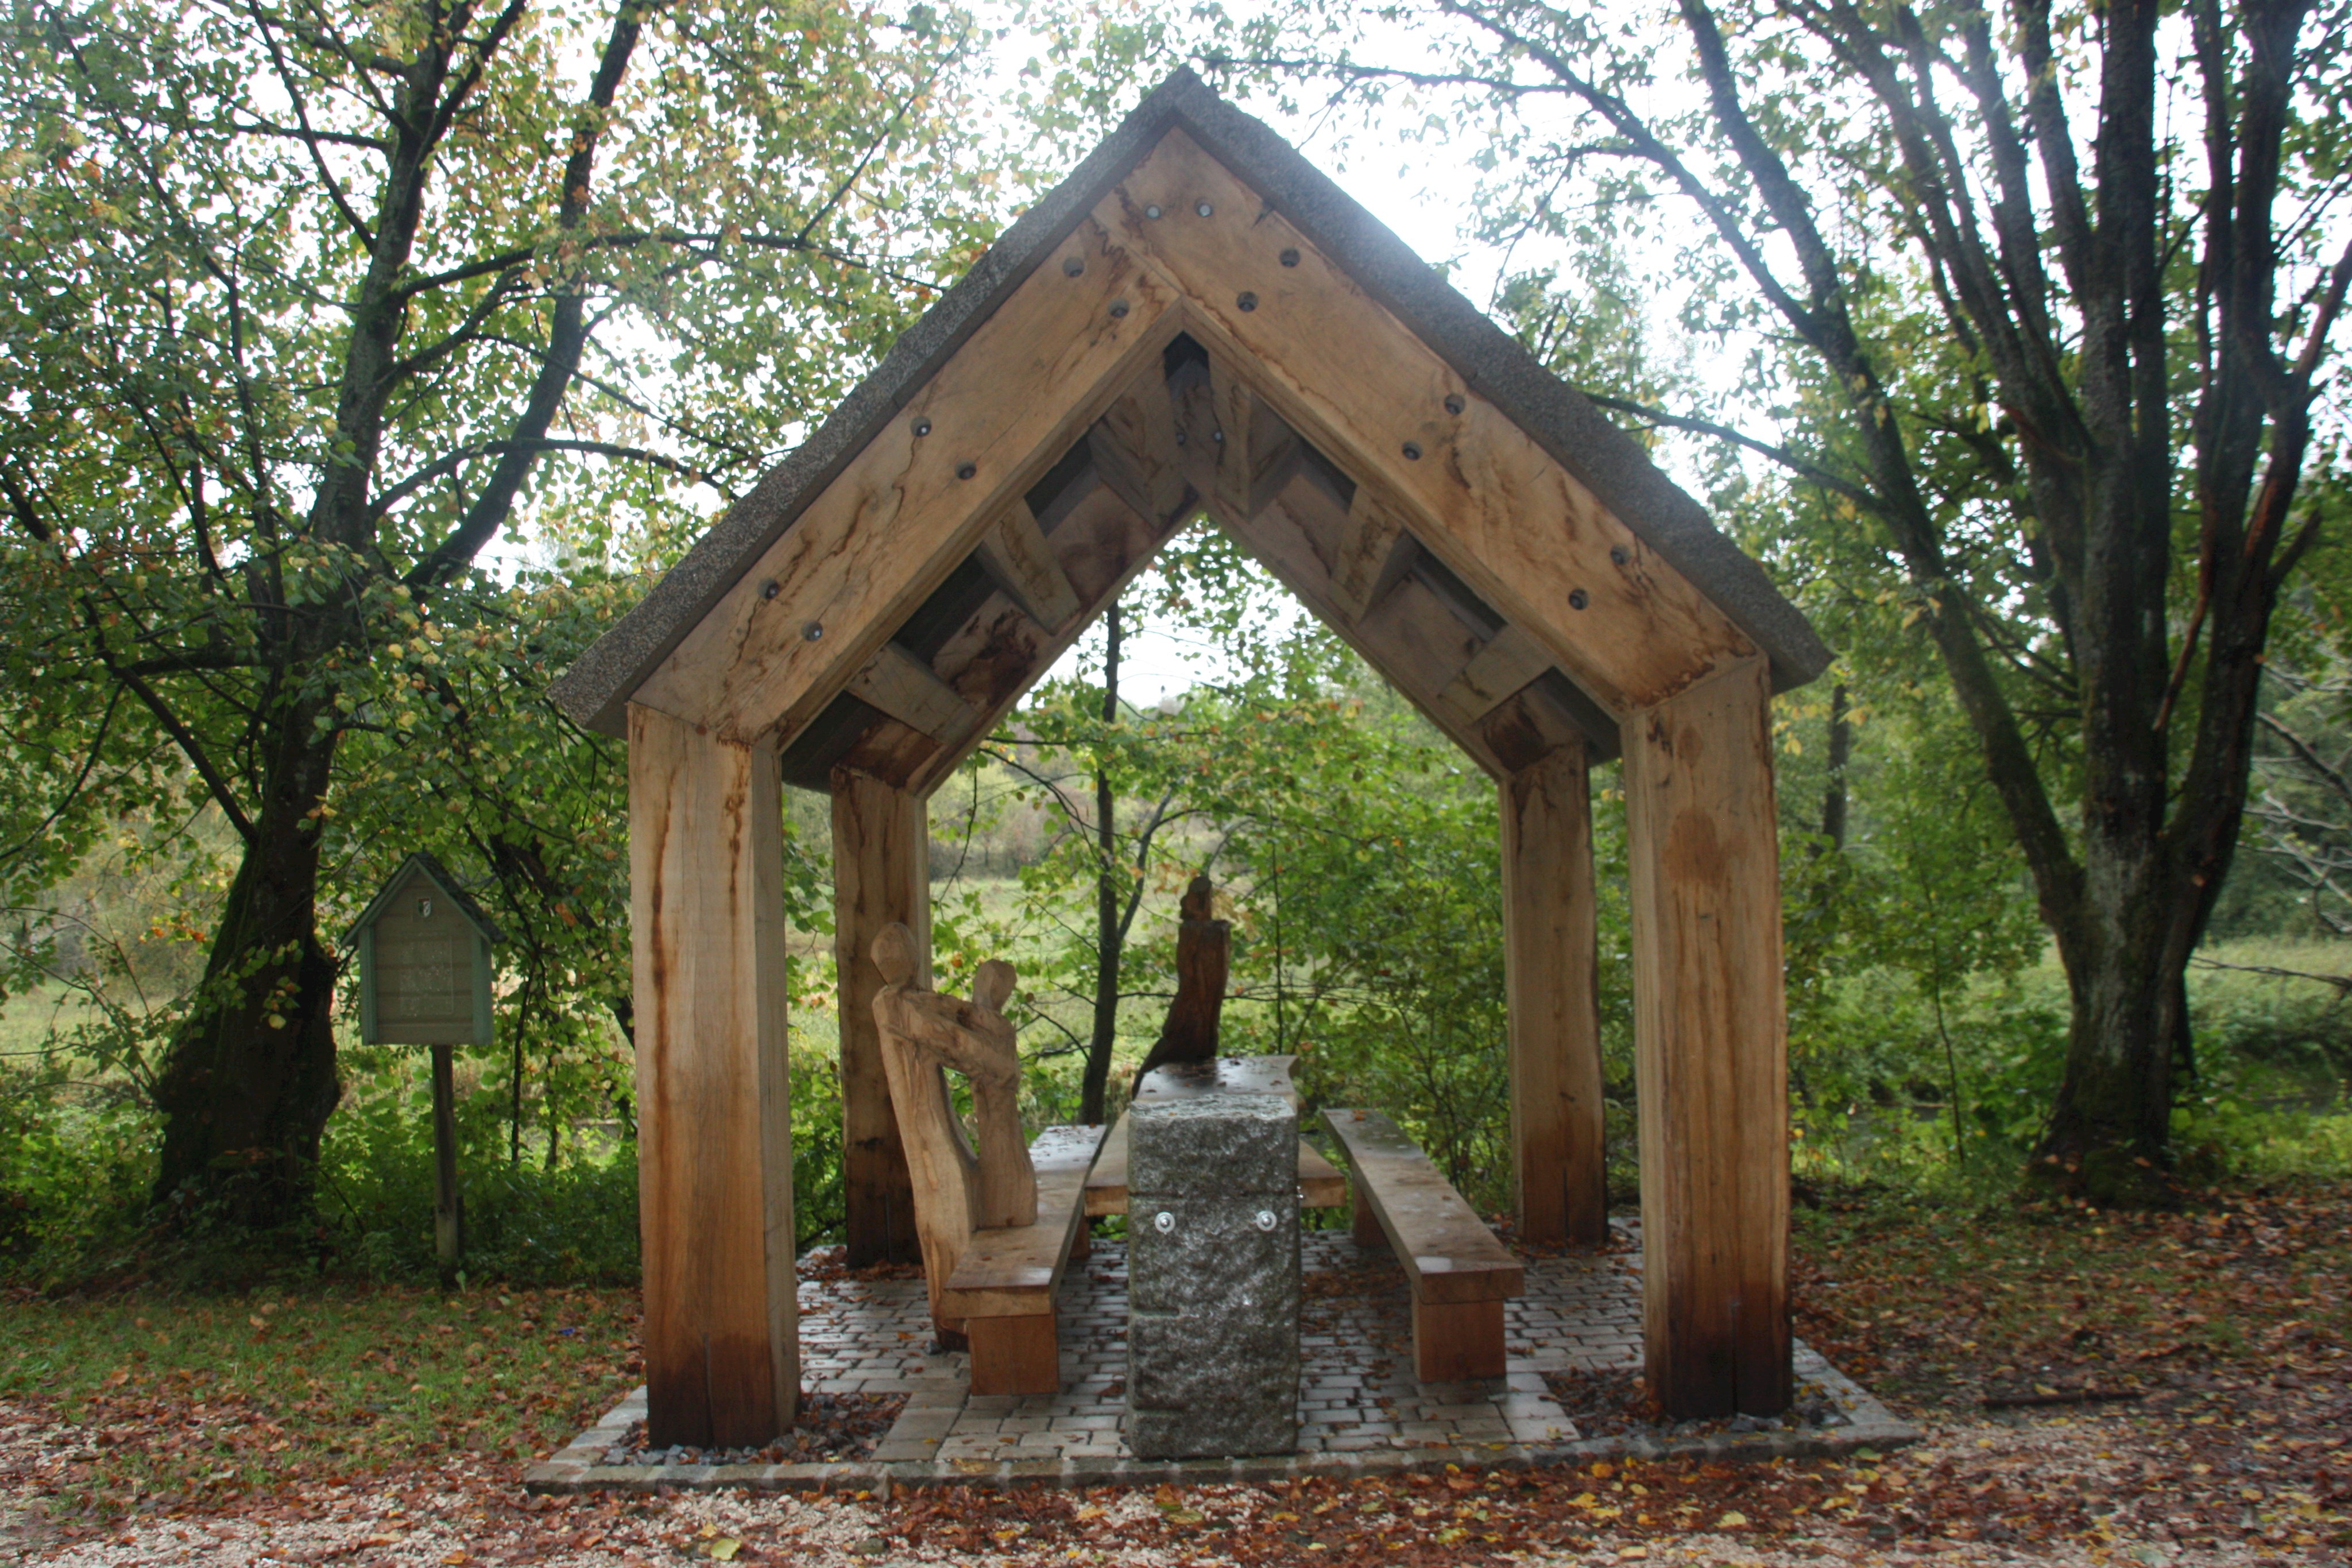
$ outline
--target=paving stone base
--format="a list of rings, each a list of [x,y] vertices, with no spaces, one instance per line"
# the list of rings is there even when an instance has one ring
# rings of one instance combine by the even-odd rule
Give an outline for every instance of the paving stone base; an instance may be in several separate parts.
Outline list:
[[[965,1353],[932,1354],[922,1281],[835,1279],[801,1284],[803,1384],[814,1391],[904,1393],[908,1404],[869,1459],[845,1463],[606,1465],[601,1459],[646,1413],[642,1388],[525,1478],[532,1492],[710,1488],[874,1490],[945,1482],[1097,1484],[1270,1480],[1459,1466],[1517,1468],[1600,1457],[1687,1454],[1735,1458],[1822,1456],[1909,1443],[1918,1435],[1801,1341],[1794,1365],[1805,1400],[1835,1412],[1829,1424],[1735,1433],[1706,1423],[1588,1437],[1548,1392],[1545,1372],[1625,1369],[1640,1364],[1640,1279],[1633,1253],[1528,1259],[1526,1293],[1507,1304],[1506,1378],[1475,1384],[1423,1385],[1412,1377],[1410,1303],[1404,1274],[1384,1248],[1361,1248],[1344,1231],[1316,1231],[1306,1236],[1299,1448],[1293,1454],[1239,1459],[1139,1460],[1123,1444],[1128,1275],[1123,1244],[1098,1242],[1089,1259],[1072,1262],[1058,1300],[1063,1389],[1054,1396],[971,1396]]]

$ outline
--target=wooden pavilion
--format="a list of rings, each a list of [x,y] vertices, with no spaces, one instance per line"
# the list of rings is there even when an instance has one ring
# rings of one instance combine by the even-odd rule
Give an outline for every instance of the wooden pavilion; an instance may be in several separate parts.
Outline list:
[[[646,1368],[656,1444],[763,1443],[793,1421],[798,1381],[781,873],[781,784],[827,789],[833,801],[849,1255],[855,1262],[916,1257],[909,1192],[869,1006],[881,977],[862,956],[892,921],[928,939],[927,797],[1181,525],[1203,513],[1232,533],[1499,783],[1517,1197],[1521,1234],[1536,1241],[1593,1244],[1605,1229],[1589,767],[1622,754],[1629,818],[1649,1380],[1673,1414],[1778,1413],[1790,1398],[1785,1036],[1769,696],[1817,675],[1830,657],[1801,616],[1640,450],[1274,133],[1180,70],[977,263],[804,444],[762,478],[555,687],[576,719],[628,741]]]

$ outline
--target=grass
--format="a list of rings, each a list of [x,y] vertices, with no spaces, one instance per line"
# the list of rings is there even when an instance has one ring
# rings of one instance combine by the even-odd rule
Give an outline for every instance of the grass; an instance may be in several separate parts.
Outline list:
[[[218,1507],[292,1483],[383,1474],[462,1449],[515,1461],[552,1451],[637,1381],[635,1291],[604,1290],[446,1293],[419,1289],[328,1285],[232,1296],[194,1296],[142,1291],[98,1299],[47,1300],[20,1292],[0,1307],[0,1396],[84,1429],[87,1448],[68,1502],[99,1513],[184,1506]]]

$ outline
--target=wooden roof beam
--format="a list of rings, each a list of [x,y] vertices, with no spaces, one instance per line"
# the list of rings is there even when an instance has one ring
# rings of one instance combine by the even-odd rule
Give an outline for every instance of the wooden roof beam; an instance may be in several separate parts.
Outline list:
[[[846,685],[849,694],[943,747],[952,747],[969,735],[980,716],[933,668],[896,642],[889,642]]]
[[[1758,651],[1742,629],[1458,371],[1375,300],[1339,262],[1176,126],[1095,210],[1097,221],[1187,299],[1183,332],[1241,374],[1291,427],[1359,481],[1376,479],[1384,497],[1404,504],[1414,537],[1488,602],[1542,639],[1578,686],[1620,720]],[[1198,221],[1150,221],[1150,210],[1216,214]]]
[[[1087,440],[1096,468],[1103,479],[1137,513],[1162,526],[1172,523],[1187,507],[1192,497],[1180,451],[1178,424],[1168,383],[1157,360],[1144,369],[1087,432]]]
[[[992,580],[1016,601],[1041,626],[1056,631],[1066,628],[1083,608],[1076,591],[1052,549],[1026,500],[1015,499],[1004,517],[982,538],[974,554]]]
[[[1487,643],[1443,691],[1440,699],[1471,723],[1483,718],[1512,695],[1534,682],[1551,666],[1550,657],[1523,628],[1507,625],[1494,639]]]

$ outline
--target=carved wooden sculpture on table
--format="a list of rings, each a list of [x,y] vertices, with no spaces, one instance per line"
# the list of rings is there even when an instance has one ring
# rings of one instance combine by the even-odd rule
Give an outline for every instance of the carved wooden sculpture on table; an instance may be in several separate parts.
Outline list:
[[[873,1003],[890,1092],[911,1175],[917,1224],[936,1327],[943,1343],[961,1348],[963,1324],[941,1313],[940,1297],[977,1229],[1034,1226],[1037,1214],[1036,1178],[1018,1112],[1019,1061],[1015,1030],[1001,1011],[1017,977],[1012,965],[994,959],[979,966],[969,1001],[915,988],[916,953],[912,934],[905,925],[892,924],[877,936],[871,954],[887,984]],[[953,1108],[943,1070],[951,1067],[969,1080],[980,1137],[976,1152]]]
[[[1217,1057],[1222,1003],[1226,990],[1230,958],[1230,924],[1212,918],[1214,887],[1204,873],[1192,878],[1180,904],[1180,924],[1177,951],[1178,989],[1160,1034],[1137,1072],[1130,1087],[1130,1099],[1147,1073],[1161,1066],[1210,1062]]]

